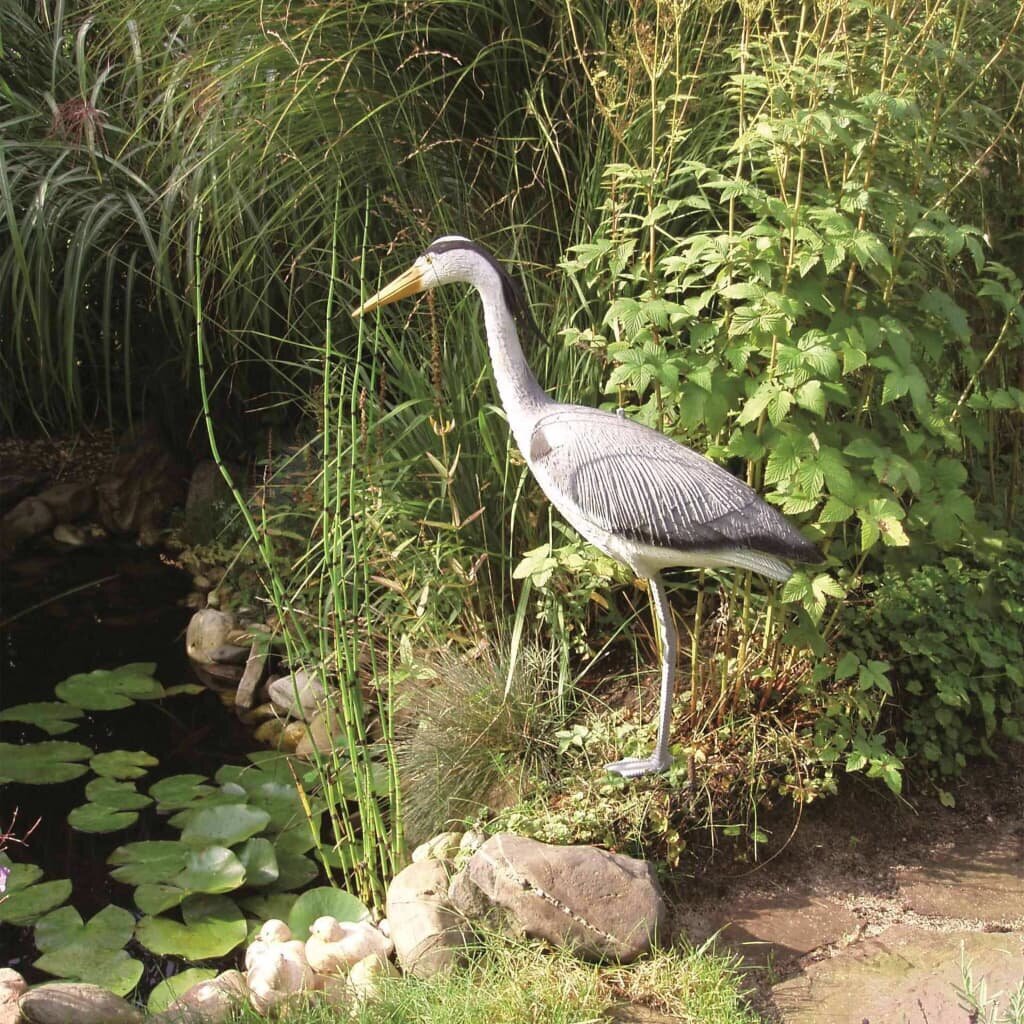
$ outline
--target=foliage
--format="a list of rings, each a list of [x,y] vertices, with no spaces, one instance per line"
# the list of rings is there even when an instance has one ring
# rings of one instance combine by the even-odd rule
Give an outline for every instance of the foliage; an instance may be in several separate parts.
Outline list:
[[[41,881],[43,870],[33,864],[14,864],[5,853],[0,852],[0,867],[5,868],[3,896],[0,900],[0,922],[23,926],[31,924],[36,919],[64,903],[71,894],[72,884],[68,879]]]
[[[888,741],[901,756],[908,756],[943,783],[960,774],[972,755],[994,756],[992,745],[1000,736],[1024,742],[1024,603],[1024,546],[1018,540],[993,540],[960,557],[949,556],[936,563],[901,572],[891,569],[865,584],[863,602],[852,604],[845,616],[850,648],[837,667],[837,673],[856,674],[857,686],[849,698],[849,709],[856,707],[862,719],[879,721],[883,705],[892,705],[886,724],[895,728],[895,739]],[[820,723],[822,749],[843,745],[848,738],[836,735],[842,718],[830,715]],[[870,656],[882,651],[887,659],[884,673],[875,672]],[[943,799],[948,802],[953,798],[942,790]]]

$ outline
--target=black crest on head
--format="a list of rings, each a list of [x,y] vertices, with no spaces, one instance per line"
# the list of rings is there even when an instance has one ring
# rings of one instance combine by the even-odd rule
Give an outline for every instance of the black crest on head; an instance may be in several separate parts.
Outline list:
[[[546,340],[531,313],[521,286],[517,280],[510,275],[488,250],[467,239],[454,237],[441,239],[433,243],[425,250],[425,254],[439,254],[459,249],[469,250],[481,257],[496,271],[501,282],[504,301],[518,324],[538,337],[542,341]]]

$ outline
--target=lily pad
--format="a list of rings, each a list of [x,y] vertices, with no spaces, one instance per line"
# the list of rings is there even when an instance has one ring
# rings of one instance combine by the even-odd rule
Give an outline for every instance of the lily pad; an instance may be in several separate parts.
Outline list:
[[[72,883],[66,879],[44,882],[37,881],[43,876],[42,870],[33,864],[13,864],[5,854],[0,853],[0,865],[9,871],[6,884],[6,890],[0,902],[0,922],[21,926],[28,926],[45,914],[64,903],[71,894]]]
[[[187,890],[183,889],[176,885],[161,883],[148,883],[137,886],[133,895],[134,901],[140,910],[146,915],[156,915],[180,905],[190,894]]]
[[[164,687],[152,676],[156,663],[132,663],[108,670],[102,669],[70,676],[55,687],[55,695],[62,700],[77,707],[89,710],[112,710],[129,707],[137,700],[157,699],[165,695]]]
[[[117,880],[129,885],[140,885],[169,881],[184,869],[189,850],[178,841],[161,840],[135,842],[116,847],[106,862],[114,868],[110,875]]]
[[[215,894],[229,892],[239,888],[246,880],[246,869],[241,861],[231,850],[221,846],[212,846],[200,850],[189,852],[185,869],[172,881],[176,885],[191,892]]]
[[[206,785],[206,776],[195,774],[181,774],[162,779],[150,786],[148,791],[151,797],[157,801],[157,810],[162,813],[188,807],[198,800],[214,791],[213,787]]]
[[[263,830],[267,826],[271,816],[267,811],[244,804],[229,804],[221,807],[202,809],[191,814],[182,831],[182,841],[191,845],[212,845],[231,846],[248,838]]]
[[[0,783],[11,782],[26,784],[40,784],[64,782],[78,777],[88,771],[88,767],[80,762],[91,756],[93,752],[88,746],[68,741],[50,740],[32,744],[17,745],[0,743]]]
[[[246,885],[257,888],[269,885],[277,881],[280,873],[273,844],[266,838],[251,838],[238,848],[237,856],[244,868]]]
[[[279,872],[279,877],[272,887],[278,891],[290,891],[304,887],[318,877],[320,871],[316,864],[306,856],[291,854],[284,854],[278,853],[277,857]]]
[[[118,810],[102,804],[89,802],[72,810],[67,819],[69,825],[78,831],[94,834],[103,834],[118,831],[131,826],[138,818],[138,812]]]
[[[152,802],[151,798],[137,791],[133,783],[120,781],[106,777],[101,777],[88,782],[84,793],[89,801],[117,810],[137,810],[148,805]]]
[[[309,928],[321,916],[332,916],[339,921],[356,922],[370,920],[370,913],[367,907],[356,897],[344,890],[328,886],[323,886],[307,890],[295,900],[287,921],[293,937],[304,940],[309,937]]]
[[[118,779],[131,779],[138,778],[146,774],[148,769],[159,764],[158,759],[144,751],[115,750],[95,755],[90,761],[90,766],[97,775]]]
[[[35,725],[51,736],[66,733],[76,728],[76,720],[84,714],[81,709],[60,701],[52,702],[35,702],[18,705],[0,712],[0,722],[20,722]]]
[[[98,912],[86,925],[73,908],[63,908],[41,919],[36,927],[36,944],[45,954],[35,961],[35,966],[46,973],[72,981],[94,983],[122,996],[132,991],[142,976],[143,964],[132,957],[122,948],[132,937],[136,921],[131,913],[118,907],[109,906]]]
[[[141,944],[155,954],[181,956],[194,961],[224,956],[245,941],[247,929],[244,916],[233,900],[221,895],[190,896],[182,905],[183,923],[164,916],[148,916],[141,919],[136,926],[136,937]]]
[[[179,684],[165,688],[164,696],[173,696],[185,694],[190,695],[196,695],[204,692],[206,688],[202,685],[191,683]]]
[[[270,893],[246,897],[239,900],[242,907],[255,918],[253,931],[258,932],[264,921],[275,919],[287,921],[293,905],[297,897],[290,893]]]
[[[164,980],[154,987],[147,1002],[147,1010],[152,1015],[161,1013],[194,986],[202,982],[214,979],[219,974],[216,970],[204,968],[189,968]]]

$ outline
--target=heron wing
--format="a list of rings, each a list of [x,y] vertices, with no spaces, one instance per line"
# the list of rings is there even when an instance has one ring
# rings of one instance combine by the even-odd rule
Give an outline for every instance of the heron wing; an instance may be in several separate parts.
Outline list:
[[[641,424],[610,413],[579,407],[565,407],[540,417],[531,435],[530,461],[542,485],[557,506],[581,517],[585,523],[628,541],[676,551],[758,551],[796,560],[818,560],[817,551],[776,509],[766,504],[750,487],[702,455]]]

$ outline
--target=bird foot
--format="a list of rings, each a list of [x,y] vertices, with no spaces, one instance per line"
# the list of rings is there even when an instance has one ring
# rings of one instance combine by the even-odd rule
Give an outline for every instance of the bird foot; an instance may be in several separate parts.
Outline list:
[[[647,758],[628,758],[605,765],[606,771],[627,778],[636,778],[651,774],[657,774],[663,772],[669,768],[673,760],[672,756],[666,753],[660,756],[653,754]]]

